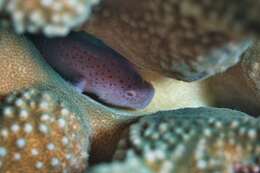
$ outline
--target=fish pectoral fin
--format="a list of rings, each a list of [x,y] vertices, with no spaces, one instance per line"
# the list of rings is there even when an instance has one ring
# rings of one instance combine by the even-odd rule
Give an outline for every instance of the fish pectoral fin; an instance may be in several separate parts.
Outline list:
[[[86,81],[82,79],[78,80],[76,82],[72,82],[73,86],[75,86],[76,89],[79,93],[83,93],[85,90],[86,85]]]

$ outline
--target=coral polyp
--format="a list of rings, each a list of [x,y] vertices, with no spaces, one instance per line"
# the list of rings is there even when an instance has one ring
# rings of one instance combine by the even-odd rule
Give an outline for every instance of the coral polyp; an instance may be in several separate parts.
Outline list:
[[[43,173],[54,172],[52,173],[83,171],[86,167],[86,162],[88,157],[89,133],[90,133],[88,129],[83,127],[79,118],[67,107],[66,103],[61,101],[55,97],[55,94],[48,91],[43,91],[31,88],[11,93],[4,98],[0,106],[1,115],[0,130],[0,134],[1,138],[0,143],[0,172],[39,172]]]
[[[196,109],[185,109],[176,111],[162,112],[155,115],[149,116],[142,119],[137,123],[132,125],[129,130],[120,142],[118,149],[115,155],[115,159],[124,160],[131,151],[142,160],[148,168],[155,172],[172,173],[209,173],[213,172],[230,173],[232,172],[239,173],[244,169],[259,170],[260,148],[259,140],[260,134],[260,130],[259,121],[240,112],[224,109],[200,108]]]
[[[15,29],[17,33],[31,32],[29,33],[42,32],[48,36],[61,35],[66,35],[71,29],[76,27],[86,20],[89,16],[91,11],[92,6],[99,2],[96,0],[25,0],[6,0],[4,3],[4,10],[10,17]]]

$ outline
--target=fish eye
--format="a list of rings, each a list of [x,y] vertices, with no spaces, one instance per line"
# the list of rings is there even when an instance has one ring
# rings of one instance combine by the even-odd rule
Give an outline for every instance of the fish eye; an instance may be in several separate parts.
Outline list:
[[[137,95],[135,91],[131,90],[128,91],[127,90],[125,95],[129,97],[135,97]]]

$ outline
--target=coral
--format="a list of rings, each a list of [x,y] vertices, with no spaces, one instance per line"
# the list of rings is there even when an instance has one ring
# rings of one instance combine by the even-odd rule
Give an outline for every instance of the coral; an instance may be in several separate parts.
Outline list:
[[[111,164],[101,164],[95,167],[91,170],[90,169],[90,173],[123,173],[121,172],[128,173],[152,173],[152,172],[139,158],[134,155],[135,154],[130,153],[129,155],[128,153],[127,159],[123,162],[118,162],[116,161]]]
[[[253,42],[253,44],[241,57],[241,61],[236,65],[228,70],[224,73],[215,76],[211,78],[207,81],[209,86],[209,88],[212,92],[214,99],[213,99],[217,106],[222,107],[226,107],[240,110],[248,113],[255,116],[258,116],[260,112],[259,102],[260,100],[260,95],[259,93],[260,89],[260,85],[259,81],[260,77],[259,68],[260,59],[259,55],[260,42],[257,40]]]
[[[18,36],[8,31],[0,30],[0,38],[1,58],[0,65],[0,113],[1,117],[0,126],[0,172],[80,172],[85,171],[88,158],[87,150],[91,142],[90,162],[96,162],[110,158],[124,129],[124,133],[114,156],[115,160],[111,164],[101,165],[93,168],[90,172],[137,172],[150,173],[154,172],[173,173],[188,173],[192,172],[201,173],[222,172],[243,173],[247,172],[254,173],[260,172],[259,120],[240,112],[223,109],[204,108],[162,112],[141,118],[138,118],[149,110],[135,111],[122,110],[104,105],[97,100],[81,93],[70,83],[66,81],[45,62],[36,48],[23,36]],[[100,37],[135,64],[158,72],[162,75],[166,75],[189,81],[202,79],[225,69],[238,61],[242,52],[251,44],[249,35],[258,33],[258,10],[259,4],[256,0],[249,1],[243,0],[239,3],[234,0],[226,1],[169,0],[163,1],[159,0],[133,1],[126,3],[120,0],[106,0],[102,4],[85,30],[93,33]],[[246,74],[253,93],[257,96],[258,88],[258,72],[257,47],[255,55],[245,53],[247,58],[239,64],[239,70]],[[74,42],[67,48],[64,39],[61,50],[54,50],[48,53],[67,56],[71,53],[82,55],[82,47]],[[26,27],[24,31],[35,32],[42,32],[50,36],[64,34],[75,26],[69,26],[65,33],[57,33],[25,22]],[[27,6],[39,1],[10,1],[7,4],[6,12],[10,15],[10,8]],[[107,59],[110,55],[111,50],[102,52],[90,46],[86,54],[99,58],[102,53]],[[173,86],[184,89],[184,83],[169,86],[174,90],[159,96],[165,102],[176,95],[172,96],[171,92],[179,92]],[[64,60],[70,65],[76,65],[75,69],[79,69],[83,63],[75,63],[68,58]],[[163,90],[160,81],[155,77],[149,81],[156,84],[159,89]],[[38,14],[26,9],[33,17],[29,20],[34,21]],[[193,99],[192,94],[197,92],[192,89],[185,93]],[[117,70],[124,63],[120,63],[110,70]],[[40,3],[56,3],[56,1],[46,0]],[[122,101],[112,95],[108,99]],[[108,59],[100,61],[106,64],[111,63]],[[49,44],[44,48],[50,50],[53,46]],[[35,89],[20,90],[29,86]],[[99,72],[108,69],[104,68],[93,72]],[[123,77],[127,76],[132,73],[126,72]],[[17,91],[6,96],[9,91]],[[107,85],[109,80],[101,84]],[[69,73],[73,70],[64,69]],[[200,98],[193,103],[199,103]],[[101,46],[98,42],[92,43]],[[73,51],[68,52],[72,46]],[[128,128],[129,122],[133,124]]]
[[[0,0],[0,10],[2,10],[5,4],[5,0]]]
[[[147,0],[141,2],[137,0],[127,3],[117,0],[108,0],[101,3],[100,7],[82,29],[93,34],[102,39],[110,46],[127,58],[136,65],[146,69],[150,69],[171,77],[187,81],[192,81],[202,79],[223,71],[229,67],[237,63],[241,54],[247,49],[250,43],[249,39],[250,33],[259,33],[259,16],[258,11],[260,4],[257,0],[248,1],[242,0],[238,4],[236,0],[227,1],[223,0],[219,1],[209,0],[210,1],[197,0],[168,0],[164,1],[158,0]]]
[[[86,166],[88,155],[89,138],[90,132],[86,122],[82,121],[76,114],[68,109],[66,101],[62,101],[57,98],[54,93],[47,91],[42,91],[31,88],[32,89],[21,90],[10,94],[5,97],[0,105],[1,114],[0,133],[1,137],[0,144],[0,160],[1,164],[0,169],[1,172],[54,172],[66,172],[83,171]]]
[[[260,96],[260,92],[259,94],[260,88],[260,49],[260,40],[256,40],[251,48],[247,50],[243,56],[241,64],[242,68],[242,71],[247,79],[247,81],[252,88],[253,89],[254,89],[257,96]]]
[[[10,31],[2,29],[1,27],[0,32],[0,48],[1,52],[0,57],[0,62],[1,66],[0,71],[1,76],[0,79],[0,94],[5,95],[12,91],[21,89],[22,88],[29,87],[38,83],[46,81],[48,78],[48,76],[41,67],[36,59],[40,57],[39,55],[25,39],[23,36],[18,37],[17,35]],[[34,59],[31,57],[35,57]]]
[[[152,86],[141,78],[141,77],[131,64],[120,55],[115,52],[111,49],[107,47],[101,42],[97,41],[83,32],[74,32],[63,38],[54,38],[50,39],[39,36],[31,37],[34,43],[48,63],[63,77],[77,87],[78,90],[83,93],[95,95],[97,99],[109,105],[134,109],[140,109],[146,107],[152,99],[154,94],[154,90]]]
[[[143,118],[138,122],[130,126],[129,131],[125,134],[120,142],[119,146],[115,155],[115,159],[125,159],[127,154],[132,152],[139,156],[140,159],[144,161],[147,166],[155,172],[173,173],[216,172],[232,172],[245,169],[260,170],[259,164],[260,154],[258,141],[260,133],[259,121],[241,112],[226,109],[206,108],[198,108],[196,109],[183,109],[175,111],[162,112]]]
[[[66,35],[72,29],[79,25],[86,20],[89,16],[93,5],[97,4],[99,0],[25,0],[5,0],[4,11],[8,15],[9,15],[13,24],[15,31],[18,33],[31,32],[29,33],[42,32],[47,36]]]

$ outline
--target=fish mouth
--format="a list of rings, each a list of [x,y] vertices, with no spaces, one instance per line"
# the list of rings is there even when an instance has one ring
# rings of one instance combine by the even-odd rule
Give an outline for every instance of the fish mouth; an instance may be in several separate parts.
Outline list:
[[[109,103],[109,101],[102,99],[95,95],[91,93],[87,93],[85,94],[95,100],[97,100],[103,104],[109,106],[121,109],[132,111],[138,110],[142,110],[146,108],[151,102],[154,97],[155,93],[154,87],[149,83],[147,82],[149,89],[144,89],[147,91],[144,91],[145,93],[141,100],[142,101],[135,102],[137,101],[134,101],[127,103],[123,101],[119,102],[121,103],[115,104]]]
[[[119,58],[123,59],[128,62],[130,67],[134,69],[137,74],[139,78],[138,80],[142,79],[143,83],[140,87],[140,89],[138,88],[136,89],[143,90],[140,97],[141,99],[135,102],[123,103],[122,101],[123,104],[119,103],[117,104],[103,98],[102,98],[96,93],[92,91],[85,91],[83,90],[81,85],[78,89],[78,85],[74,85],[73,80],[72,81],[66,77],[59,73],[59,71],[55,70],[55,67],[47,61],[45,60],[46,63],[62,78],[68,83],[71,85],[84,96],[94,100],[95,101],[105,106],[107,106],[120,109],[129,110],[135,110],[144,109],[152,100],[154,96],[154,89],[152,85],[148,82],[144,80],[139,72],[134,68],[136,68],[134,64],[130,63],[126,58],[122,56],[118,56],[117,58]],[[100,45],[100,49],[111,50],[115,52],[115,55],[119,54],[114,50],[97,38],[87,33],[81,31],[76,33],[86,34],[82,37],[86,36],[91,38],[90,41],[91,43]],[[36,43],[35,44],[34,38],[37,38],[38,36],[42,37],[46,37],[42,35],[26,35],[29,40],[33,43],[35,47],[39,50]],[[132,71],[129,71],[129,75],[131,75]],[[94,78],[97,76],[93,76]],[[60,38],[62,37],[57,37]]]
[[[144,100],[146,100],[143,105],[144,105],[142,108],[142,109],[146,107],[151,103],[153,98],[154,98],[155,92],[155,90],[153,86],[151,86],[153,85],[147,82],[147,86],[148,84],[151,88],[150,92],[146,95],[146,99]]]
[[[154,97],[155,93],[155,90],[153,86],[149,83],[145,81],[144,83],[144,87],[145,86],[143,90],[144,90],[143,93],[144,93],[142,97],[141,101],[137,101],[137,102],[135,101],[131,103],[132,110],[133,109],[143,109],[147,107],[151,102]]]

